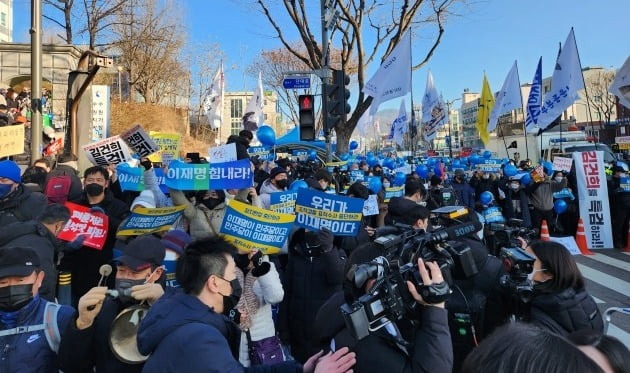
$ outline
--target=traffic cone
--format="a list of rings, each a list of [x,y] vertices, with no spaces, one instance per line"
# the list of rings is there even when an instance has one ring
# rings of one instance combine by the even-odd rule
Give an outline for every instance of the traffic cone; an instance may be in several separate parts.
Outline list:
[[[546,220],[543,219],[542,221],[540,235],[540,240],[543,241],[550,241],[550,236],[548,226]]]
[[[629,226],[627,236],[627,242],[626,247],[621,250],[623,252],[630,252],[630,223]]]
[[[578,226],[576,236],[576,243],[582,255],[594,255],[594,253],[589,250],[588,247],[582,219],[580,218],[578,222]]]

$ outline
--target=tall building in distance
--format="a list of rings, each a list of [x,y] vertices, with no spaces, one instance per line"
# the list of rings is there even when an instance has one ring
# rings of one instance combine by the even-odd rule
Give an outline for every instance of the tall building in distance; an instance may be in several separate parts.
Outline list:
[[[0,0],[0,42],[12,42],[13,24],[13,0]]]
[[[463,147],[484,147],[480,139],[476,124],[478,112],[480,94],[470,92],[467,88],[462,95],[462,104],[460,108],[460,118],[462,131],[461,132],[462,141],[461,143]]]
[[[238,134],[241,129],[243,115],[247,104],[253,95],[252,91],[245,92],[240,90],[239,92],[225,92],[224,95],[222,117],[222,125],[219,130],[219,137],[220,143],[225,143],[230,135]],[[276,93],[271,91],[264,91],[263,114],[263,122],[273,127],[277,137],[279,137],[284,133],[286,128],[281,123],[281,116],[278,109],[278,98]]]

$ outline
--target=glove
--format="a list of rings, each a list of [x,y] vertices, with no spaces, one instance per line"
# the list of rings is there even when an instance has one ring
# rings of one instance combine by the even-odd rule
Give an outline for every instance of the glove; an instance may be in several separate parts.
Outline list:
[[[79,234],[73,241],[66,243],[66,247],[72,251],[78,250],[82,247],[84,242],[87,237],[85,234]]]
[[[146,159],[145,160],[140,162],[140,163],[145,169],[146,170],[150,170],[152,167],[152,162],[150,160]]]
[[[98,206],[94,206],[90,208],[89,212],[94,213],[99,213],[106,214],[104,210],[100,207]]]
[[[331,251],[333,247],[333,244],[334,236],[330,230],[324,227],[323,227],[319,230],[318,235],[319,240],[321,247],[322,253],[327,253]]]
[[[254,267],[251,272],[254,277],[260,277],[266,275],[270,271],[271,267],[270,263],[263,260],[263,253],[259,251],[250,259]]]

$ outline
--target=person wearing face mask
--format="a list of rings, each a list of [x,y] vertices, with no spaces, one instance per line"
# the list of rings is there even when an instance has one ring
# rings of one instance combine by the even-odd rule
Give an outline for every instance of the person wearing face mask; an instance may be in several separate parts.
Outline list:
[[[19,167],[15,162],[8,160],[0,161],[0,228],[14,222],[24,222],[34,219],[41,214],[47,203],[44,195],[37,192],[32,192],[22,184],[21,171]]]
[[[164,293],[163,286],[163,263],[165,255],[165,247],[159,239],[153,236],[147,235],[136,238],[122,249],[122,256],[116,258],[117,263],[114,289],[118,291],[118,297],[114,298],[107,295],[108,288],[104,286],[96,286],[79,299],[78,312],[67,328],[59,350],[59,356],[62,370],[67,373],[92,371],[121,373],[142,371],[142,364],[128,364],[117,359],[110,349],[110,332],[113,321],[120,312],[129,306],[143,302],[153,305]]]
[[[321,191],[327,191],[331,184],[333,179],[331,174],[326,170],[324,169],[320,169],[315,172],[315,174],[310,176],[305,180],[310,188],[315,189]]]
[[[483,192],[487,191],[491,192],[495,196],[499,196],[498,187],[495,181],[495,175],[488,172],[484,172],[480,170],[476,170],[473,175],[473,176],[469,182],[470,186],[474,189],[475,197],[476,201],[479,201],[480,196]]]
[[[47,301],[39,296],[38,292],[45,277],[45,273],[41,271],[38,255],[28,247],[8,247],[0,249],[0,342],[3,346],[0,352],[0,372],[51,373],[59,371],[59,366],[57,352],[60,340],[65,338],[65,328],[70,324],[74,310],[67,306],[58,305]]]
[[[279,192],[286,191],[288,187],[288,175],[286,169],[282,167],[276,167],[271,170],[269,178],[264,181],[260,189],[260,198],[263,208],[268,209],[270,208],[270,194]]]
[[[630,220],[630,190],[622,188],[621,180],[629,176],[621,166],[614,166],[612,169],[612,175],[608,180],[608,191],[611,209],[611,216],[613,223],[613,243],[615,248],[625,248],[628,244],[626,241],[628,229],[628,225]]]
[[[190,243],[177,263],[176,278],[184,291],[167,294],[151,308],[141,323],[138,334],[138,347],[141,354],[150,355],[144,366],[144,371],[153,373],[168,372],[278,372],[328,372],[335,373],[348,371],[354,364],[354,354],[348,354],[348,349],[343,349],[337,353],[324,356],[320,353],[310,358],[303,367],[295,362],[287,362],[266,366],[256,366],[245,369],[239,362],[240,331],[236,325],[226,317],[239,301],[241,294],[241,288],[236,276],[236,265],[233,257],[236,253],[236,248],[219,237],[212,237]]]
[[[72,280],[72,304],[76,305],[80,297],[99,282],[99,266],[111,262],[113,255],[113,248],[116,241],[116,233],[120,224],[129,214],[129,207],[121,201],[115,198],[109,190],[109,173],[104,167],[94,166],[84,170],[84,192],[80,198],[71,202],[90,208],[91,213],[102,213],[108,217],[108,228],[106,240],[101,250],[97,250],[84,246],[75,251],[67,253],[62,260],[60,269],[71,272]]]
[[[60,257],[67,251],[75,250],[82,246],[85,236],[80,236],[73,242],[66,243],[56,238],[70,218],[70,212],[66,206],[58,204],[47,205],[41,216],[36,220],[22,223],[16,222],[0,229],[0,247],[7,246],[13,246],[28,247],[37,253],[45,277],[39,292],[40,297],[54,302],[57,282],[57,272],[56,267]]]
[[[533,266],[533,270],[529,277],[533,284],[533,295],[530,303],[529,322],[547,330],[565,337],[574,332],[585,329],[603,333],[603,323],[602,316],[595,302],[585,289],[585,281],[572,255],[563,245],[555,242],[535,241],[524,245],[527,252],[536,258]]]
[[[195,240],[212,236],[218,235],[227,206],[226,202],[226,193],[222,190],[204,190],[196,192],[191,202],[182,191],[169,188],[170,195],[174,205],[186,205],[183,215],[189,222],[189,230],[191,237]]]
[[[425,198],[427,193],[424,185],[417,180],[413,179],[409,179],[405,184],[404,193],[404,197],[392,197],[389,202],[387,208],[387,214],[384,219],[384,225],[393,225],[401,219],[412,209],[416,206],[423,203],[426,205]]]
[[[452,185],[453,189],[457,195],[457,199],[461,205],[465,206],[473,210],[475,206],[474,192],[473,188],[466,182],[466,177],[465,173],[463,169],[456,169],[454,173],[454,177]]]
[[[554,212],[553,208],[554,206],[553,193],[558,192],[567,186],[567,181],[565,177],[559,182],[549,177],[552,172],[553,171],[543,167],[544,177],[541,181],[530,183],[525,189],[533,208],[531,212],[532,228],[541,229],[542,220],[546,221],[551,233],[555,232]]]

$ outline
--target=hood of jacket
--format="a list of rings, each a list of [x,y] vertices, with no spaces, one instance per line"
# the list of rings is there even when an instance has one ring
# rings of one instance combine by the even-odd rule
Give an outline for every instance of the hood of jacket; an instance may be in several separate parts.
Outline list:
[[[417,206],[417,203],[404,197],[392,197],[389,202],[388,207],[388,214],[399,217],[404,216],[409,213],[410,210]]]
[[[531,302],[532,306],[540,310],[550,317],[568,331],[574,330],[574,325],[586,323],[593,318],[592,313],[598,311],[595,303],[588,294],[585,289],[577,289],[571,288],[555,293],[536,293],[536,287],[534,287],[535,294]]]
[[[170,290],[157,302],[151,307],[150,311],[142,321],[139,329],[137,338],[139,351],[146,355],[152,353],[162,341],[169,335],[174,332],[180,327],[190,323],[198,323],[214,326],[229,342],[236,331],[237,327],[223,315],[215,313],[211,308],[204,304],[195,296],[184,293],[178,290]]]
[[[22,184],[19,184],[15,190],[7,195],[6,197],[0,200],[0,210],[16,208],[17,207],[29,198],[32,192]]]
[[[260,194],[269,194],[273,193],[286,191],[288,189],[281,189],[271,183],[271,178],[270,180],[269,178],[265,180],[261,186],[259,195]]]
[[[16,222],[0,228],[0,247],[22,236],[34,234],[51,240],[53,244],[57,244],[58,239],[43,225],[41,223],[34,221],[29,221],[25,222]]]

